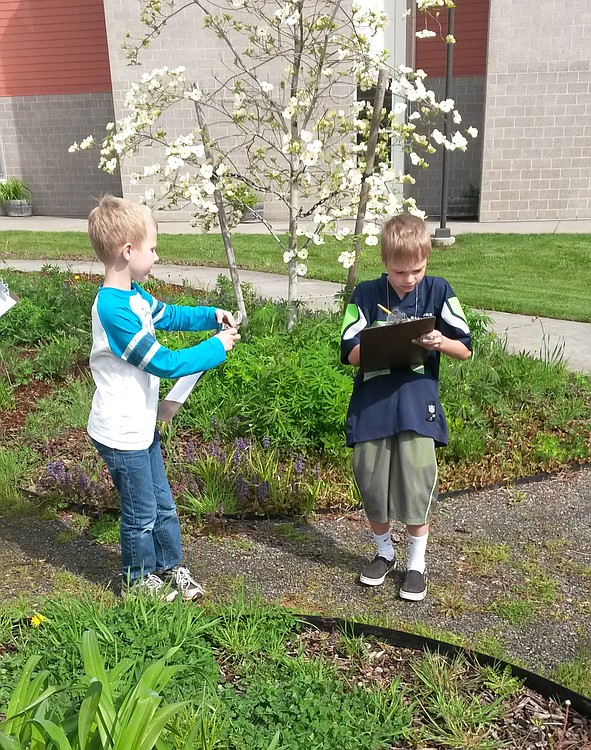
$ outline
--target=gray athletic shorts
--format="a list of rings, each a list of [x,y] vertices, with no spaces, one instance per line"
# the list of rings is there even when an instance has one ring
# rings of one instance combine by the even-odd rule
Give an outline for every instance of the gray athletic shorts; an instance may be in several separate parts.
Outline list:
[[[367,518],[376,523],[386,523],[394,518],[407,525],[422,525],[428,523],[438,496],[438,478],[434,440],[411,431],[404,431],[394,436],[355,444],[353,452],[353,473],[363,501]]]

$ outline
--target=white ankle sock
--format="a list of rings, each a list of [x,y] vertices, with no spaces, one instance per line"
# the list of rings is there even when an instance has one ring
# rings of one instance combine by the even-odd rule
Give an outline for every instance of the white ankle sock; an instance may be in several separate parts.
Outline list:
[[[409,545],[409,556],[407,566],[407,570],[417,570],[421,573],[424,573],[426,565],[425,564],[425,558],[428,536],[428,532],[421,537],[415,537],[407,533],[407,538]]]
[[[383,557],[389,560],[394,560],[395,555],[391,540],[391,535],[389,530],[386,534],[380,535],[373,534],[377,547],[377,555]]]

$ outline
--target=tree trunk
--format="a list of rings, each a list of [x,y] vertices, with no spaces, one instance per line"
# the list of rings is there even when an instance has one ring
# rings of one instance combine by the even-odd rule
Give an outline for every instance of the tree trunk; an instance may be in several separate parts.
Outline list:
[[[229,270],[238,310],[242,317],[241,328],[246,338],[248,335],[248,317],[241,287],[238,269],[236,264],[231,235],[229,228],[221,190],[216,187],[214,194],[214,198],[218,211],[218,217]],[[199,125],[206,158],[213,164],[213,155],[209,146],[209,137],[208,128],[201,107],[198,102],[194,102],[197,118]]]
[[[347,305],[356,283],[359,256],[361,249],[363,226],[369,194],[369,186],[368,179],[374,171],[375,156],[381,122],[383,104],[388,78],[387,71],[382,68],[379,72],[370,127],[366,152],[366,164],[360,188],[360,195],[354,231],[355,242],[354,249],[355,256],[353,264],[349,269],[347,280],[344,291],[344,306]]]
[[[297,230],[298,222],[297,218],[299,209],[299,188],[295,179],[292,179],[290,187],[290,206],[288,250],[295,256],[288,262],[288,331],[292,330],[297,320],[298,278],[296,271],[297,260]]]

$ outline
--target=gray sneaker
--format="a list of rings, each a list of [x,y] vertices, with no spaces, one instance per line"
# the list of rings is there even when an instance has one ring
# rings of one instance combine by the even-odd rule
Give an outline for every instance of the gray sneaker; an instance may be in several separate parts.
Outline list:
[[[144,595],[153,596],[167,602],[172,602],[178,597],[178,591],[165,583],[157,574],[149,574],[128,584],[125,580],[122,585],[122,596],[125,598],[129,596]]]
[[[194,600],[203,596],[205,592],[201,585],[193,578],[188,568],[183,566],[177,566],[166,571],[159,573],[163,581],[168,584],[181,595],[182,599],[188,601]]]
[[[403,599],[411,601],[421,601],[426,597],[427,589],[427,578],[426,573],[421,573],[417,570],[407,570],[402,584],[399,591],[399,596]]]
[[[377,586],[382,584],[389,573],[395,570],[396,566],[396,559],[388,560],[384,557],[377,555],[364,569],[360,576],[360,583],[371,586]]]

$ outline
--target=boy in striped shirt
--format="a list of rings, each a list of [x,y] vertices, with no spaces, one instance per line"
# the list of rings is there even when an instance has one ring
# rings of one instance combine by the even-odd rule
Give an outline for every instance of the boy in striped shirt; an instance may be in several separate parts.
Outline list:
[[[165,472],[158,431],[156,426],[160,378],[176,378],[212,368],[225,361],[226,355],[240,338],[231,313],[217,308],[167,305],[148,294],[137,282],[146,281],[156,260],[157,225],[148,208],[121,198],[106,195],[89,214],[88,231],[92,246],[105,267],[105,276],[92,308],[93,341],[90,365],[96,388],[87,427],[90,438],[107,465],[121,502],[121,571],[123,578],[122,592],[145,590],[171,601],[179,594],[187,601],[202,596],[203,590],[186,567],[181,565],[182,554],[179,519]],[[218,329],[223,325],[225,329],[198,345],[175,351],[163,347],[155,338],[155,329],[194,331]]]

